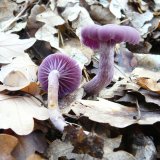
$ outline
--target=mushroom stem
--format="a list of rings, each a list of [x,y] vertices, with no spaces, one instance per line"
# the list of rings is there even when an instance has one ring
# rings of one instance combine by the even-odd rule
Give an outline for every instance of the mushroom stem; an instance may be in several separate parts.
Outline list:
[[[85,92],[89,95],[97,94],[99,92],[105,87],[110,84],[111,80],[112,81],[114,70],[114,44],[112,43],[107,43],[109,44],[103,43],[101,41],[99,49],[100,58],[99,63],[99,69],[97,75],[90,81],[85,84],[84,87]]]
[[[59,131],[63,132],[65,126],[67,125],[60,111],[58,104],[58,99],[59,83],[59,71],[55,70],[54,70],[50,72],[48,78],[48,107],[49,111],[50,119],[53,124]]]

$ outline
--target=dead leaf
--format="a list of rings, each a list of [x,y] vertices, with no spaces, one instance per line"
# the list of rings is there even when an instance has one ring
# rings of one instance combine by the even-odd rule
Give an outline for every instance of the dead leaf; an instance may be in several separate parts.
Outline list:
[[[14,148],[13,154],[16,159],[17,160],[29,160],[34,157],[34,158],[38,158],[36,159],[39,160],[41,157],[35,154],[36,151],[40,153],[44,153],[45,149],[46,151],[47,146],[47,142],[43,134],[44,133],[38,132],[35,131],[28,135],[24,136],[17,136],[19,142],[15,149]]]
[[[49,42],[51,46],[57,49],[59,49],[59,40],[57,36],[54,35],[59,32],[58,31],[56,28],[55,28],[46,24],[44,25],[40,28],[38,30],[35,34],[35,37],[39,40],[43,40]]]
[[[120,128],[123,128],[132,124],[138,123],[139,124],[152,124],[160,121],[160,117],[158,112],[150,112],[150,108],[147,109],[147,107],[144,108],[144,106],[142,107],[146,110],[142,110],[141,115],[142,113],[140,120],[137,120],[133,117],[135,117],[138,115],[137,110],[135,105],[132,105],[135,107],[129,107],[116,103],[106,100],[99,98],[98,97],[99,101],[87,100],[80,100],[77,102],[72,104],[71,110],[78,116],[82,116],[82,115],[89,118],[91,120],[101,123],[108,123],[112,126]]]
[[[127,6],[128,0],[122,0],[124,1],[118,0],[112,0],[110,3],[109,8],[112,13],[113,14],[114,14],[116,18],[121,18],[125,16],[123,15],[122,12],[123,11],[127,9]]]
[[[137,79],[137,84],[141,86],[143,88],[157,93],[160,94],[160,83],[156,83],[158,82],[156,81],[155,80],[143,77]]]
[[[61,0],[57,1],[57,6],[60,7],[66,7],[68,3],[69,4],[74,4],[78,2],[77,0]]]
[[[93,18],[94,19],[102,24],[105,24],[103,25],[110,23],[117,23],[120,21],[117,19],[115,19],[115,17],[111,12],[108,7],[104,7],[101,5],[95,5],[97,4],[93,5],[90,7],[91,9],[90,13]]]
[[[119,160],[117,159],[124,160],[136,160],[136,159],[133,155],[128,153],[124,151],[119,151],[111,153],[107,156],[107,160]]]
[[[153,24],[149,21],[151,21],[153,17],[153,13],[152,12],[148,10],[144,13],[141,14],[137,12],[134,12],[130,10],[129,10],[125,12],[127,16],[130,20],[130,21],[133,26],[134,27],[138,30],[141,35],[142,36],[146,37],[146,35],[148,32],[149,27],[153,26],[151,25]]]
[[[136,68],[132,71],[131,76],[136,78],[141,77],[145,77],[150,78],[156,81],[158,81],[160,79],[160,75],[158,71],[154,71],[143,68],[137,68],[139,67]]]
[[[65,9],[62,13],[62,15],[67,22],[68,20],[72,22],[72,26],[75,30],[76,28],[76,34],[79,38],[81,37],[80,34],[81,27],[85,26],[87,24],[94,24],[94,23],[90,16],[88,12],[85,8],[80,6],[77,4],[75,4],[73,8],[73,6],[69,7],[71,6],[65,8]]]
[[[17,96],[11,96],[0,94],[0,122],[1,120],[0,127],[2,129],[6,129],[10,128],[15,132],[20,135],[26,135],[32,132],[34,127],[34,122],[33,118],[40,120],[45,120],[49,118],[48,111],[46,108],[42,107],[40,102],[34,98],[33,97]]]
[[[27,87],[21,89],[21,91],[32,94],[33,95],[38,95],[40,93],[40,89],[39,85],[35,82],[31,82]]]
[[[28,49],[30,47],[34,44],[36,40],[35,38],[25,39],[19,39],[19,36],[15,34],[12,34],[0,32],[0,38],[1,36],[0,45],[0,63],[2,64],[6,64],[11,63],[14,57],[20,56],[24,54],[24,50]]]
[[[13,11],[17,9],[17,4],[15,2],[6,0],[2,0],[4,1],[0,1],[0,20],[1,22],[9,20],[9,19],[14,17],[13,12]],[[0,27],[1,29],[1,25],[0,23]]]
[[[135,59],[136,58],[138,65],[138,67],[142,67],[149,70],[157,70],[157,72],[160,68],[160,55],[148,54],[134,54]]]
[[[74,153],[83,154],[87,154],[92,156],[93,157],[98,158],[102,158],[104,153],[103,149],[104,145],[104,141],[103,138],[100,137],[95,134],[85,134],[84,130],[81,128],[76,128],[73,126],[69,126],[69,125],[65,127],[64,131],[65,139],[70,141],[74,148],[72,152]]]
[[[4,85],[9,86],[17,87],[20,86],[15,84],[19,83],[26,84],[29,82],[36,82],[37,80],[37,75],[36,75],[38,68],[36,64],[32,61],[28,54],[23,54],[23,56],[19,56],[13,59],[12,63],[8,64],[9,65],[4,65],[1,67],[0,74],[0,80]]]
[[[26,160],[46,160],[44,158],[39,155],[35,153],[35,154],[30,155]]]
[[[45,11],[41,13],[36,16],[36,20],[44,23],[52,27],[62,25],[66,22],[59,16],[59,15],[50,10],[46,10],[48,11]]]
[[[0,134],[0,159],[3,160],[16,160],[11,154],[11,153],[14,149],[16,146],[18,142],[18,139],[15,137],[10,135],[4,134]]]
[[[159,94],[155,93],[156,92],[151,92],[147,90],[143,89],[141,89],[137,92],[143,95],[145,99],[146,102],[149,103],[153,103],[159,105],[160,105],[160,101]]]

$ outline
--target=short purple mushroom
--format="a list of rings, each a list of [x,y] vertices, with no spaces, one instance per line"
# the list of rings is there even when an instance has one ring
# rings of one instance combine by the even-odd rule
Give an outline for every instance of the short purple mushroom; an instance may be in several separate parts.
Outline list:
[[[81,70],[77,62],[69,57],[63,54],[58,52],[59,53],[52,54],[48,56],[44,59],[39,67],[38,74],[38,79],[42,88],[43,89],[47,91],[48,89],[48,109],[50,110],[49,115],[50,113],[50,119],[54,125],[58,130],[63,131],[64,127],[67,125],[62,115],[58,106],[58,98],[61,98],[77,89],[80,83],[81,79]]]
[[[139,43],[140,37],[140,36],[137,30],[132,27],[128,26],[122,26],[114,24],[109,24],[102,26],[94,24],[93,25],[89,25],[82,28],[81,33],[82,43],[87,46],[93,49],[98,49],[98,51],[100,55],[99,65],[99,69],[97,75],[91,80],[84,85],[84,89],[88,96],[89,95],[93,95],[99,93],[102,89],[110,84],[112,80],[114,72],[114,47],[116,43],[127,42],[132,44],[136,44]]]

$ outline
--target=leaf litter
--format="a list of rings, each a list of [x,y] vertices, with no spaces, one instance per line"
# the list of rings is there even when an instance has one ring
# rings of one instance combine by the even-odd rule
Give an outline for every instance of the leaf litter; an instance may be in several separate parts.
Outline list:
[[[86,1],[72,0],[61,0],[57,1],[53,0],[46,1],[26,0],[21,0],[13,1],[5,0],[0,3],[0,61],[1,66],[0,75],[0,95],[1,99],[0,104],[0,114],[1,121],[0,126],[1,132],[0,137],[1,149],[5,146],[5,152],[0,152],[0,156],[6,159],[44,159],[47,154],[47,158],[51,160],[62,158],[63,159],[90,159],[97,158],[113,160],[120,159],[124,160],[133,159],[141,160],[146,151],[138,152],[141,149],[137,148],[137,154],[132,150],[125,149],[125,146],[133,147],[134,143],[126,144],[122,147],[128,127],[132,130],[136,125],[136,129],[132,133],[142,132],[144,136],[148,135],[154,139],[158,139],[159,131],[155,129],[155,124],[159,127],[159,108],[160,104],[159,97],[160,89],[159,82],[160,76],[159,72],[160,66],[159,49],[159,12],[160,6],[158,0],[150,1],[114,0],[110,1],[84,0]],[[112,82],[108,87],[103,89],[99,94],[93,97],[85,97],[83,86],[86,82],[93,78],[97,72],[98,68],[99,58],[93,50],[89,49],[81,44],[81,38],[80,34],[81,28],[87,24],[94,24],[94,23],[102,25],[112,23],[131,26],[137,29],[141,35],[141,41],[138,45],[134,46],[126,44],[117,45],[115,51],[115,74]],[[58,50],[66,54],[77,61],[82,70],[83,76],[81,84],[78,90],[60,100],[59,104],[65,119],[73,128],[67,129],[63,136],[55,129],[49,121],[41,122],[49,118],[48,109],[44,107],[47,103],[47,94],[39,86],[37,78],[37,69],[43,58],[36,57],[46,57],[46,51],[48,55]],[[48,138],[42,140],[37,130],[44,132],[43,127],[34,129],[35,119],[38,119],[39,123],[47,125],[44,128],[48,128],[48,132],[42,134]],[[142,138],[140,142],[152,143],[150,150],[154,151],[160,145],[158,141],[155,143],[152,139]],[[144,125],[153,129],[149,132],[144,129]],[[106,129],[99,133],[96,126]],[[145,159],[155,159],[149,153]],[[43,50],[40,50],[40,43],[43,44]],[[159,151],[153,153],[158,157]],[[36,145],[38,140],[41,146]],[[10,144],[4,139],[9,139]],[[131,134],[131,138],[136,138]],[[51,144],[47,147],[47,142]],[[45,154],[44,149],[48,149]],[[67,134],[68,138],[64,139]]]

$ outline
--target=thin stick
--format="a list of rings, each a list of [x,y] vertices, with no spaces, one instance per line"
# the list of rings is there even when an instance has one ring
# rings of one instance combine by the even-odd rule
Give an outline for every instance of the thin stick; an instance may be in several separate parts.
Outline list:
[[[7,24],[3,27],[1,31],[3,31],[8,30],[6,29],[16,21],[19,19],[19,18],[25,11],[28,7],[29,2],[27,1],[29,0],[26,0],[25,5],[24,7],[18,15]]]

